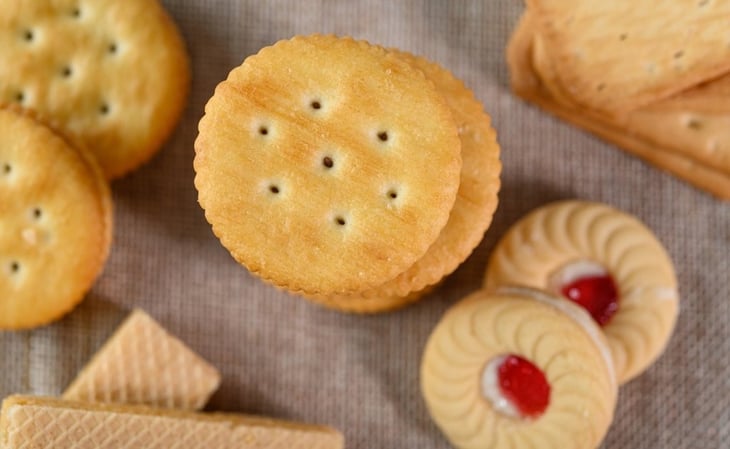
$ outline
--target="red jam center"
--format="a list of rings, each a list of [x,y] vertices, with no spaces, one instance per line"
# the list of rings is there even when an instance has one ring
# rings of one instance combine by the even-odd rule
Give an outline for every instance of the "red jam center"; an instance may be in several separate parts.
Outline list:
[[[597,323],[602,326],[606,325],[618,310],[618,293],[614,282],[611,276],[604,275],[602,276],[592,276],[577,279],[571,283],[563,286],[561,291],[564,296],[586,309]]]
[[[550,387],[544,374],[539,368],[527,360],[515,355],[508,355],[498,368],[498,379],[501,393],[515,406],[522,416],[532,418],[537,418],[545,411],[549,403],[550,395]]]

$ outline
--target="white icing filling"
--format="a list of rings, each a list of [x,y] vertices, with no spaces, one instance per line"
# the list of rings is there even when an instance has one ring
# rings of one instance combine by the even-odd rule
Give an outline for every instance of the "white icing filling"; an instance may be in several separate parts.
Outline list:
[[[582,278],[608,275],[607,270],[601,265],[595,262],[587,260],[578,260],[565,265],[551,274],[548,279],[548,290],[557,294],[561,294],[562,287]]]
[[[482,372],[481,383],[483,397],[490,403],[495,410],[505,415],[515,418],[521,418],[521,414],[508,398],[503,395],[500,388],[498,371],[500,367],[506,359],[508,355],[503,355],[491,359],[485,366]]]
[[[561,297],[555,297],[538,290],[524,287],[505,287],[497,289],[497,293],[527,297],[549,305],[566,314],[582,327],[592,340],[598,349],[606,363],[613,386],[617,389],[617,381],[613,361],[609,347],[605,343],[602,337],[602,330],[585,309]]]

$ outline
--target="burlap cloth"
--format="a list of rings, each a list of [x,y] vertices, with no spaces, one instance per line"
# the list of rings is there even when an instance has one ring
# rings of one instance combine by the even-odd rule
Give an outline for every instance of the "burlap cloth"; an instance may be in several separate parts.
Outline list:
[[[224,382],[208,408],[248,412],[333,425],[345,432],[348,448],[443,448],[450,447],[430,420],[419,391],[419,363],[425,340],[445,310],[461,297],[479,287],[489,252],[508,226],[531,209],[552,200],[575,197],[606,202],[638,216],[656,232],[676,262],[682,300],[680,321],[665,355],[648,372],[622,389],[615,419],[604,448],[660,448],[727,449],[730,442],[730,204],[725,204],[516,99],[509,91],[504,47],[523,6],[516,0],[427,1],[247,0],[169,0],[164,1],[185,34],[194,64],[193,93],[182,124],[158,157],[139,171],[113,185],[116,213],[115,243],[106,270],[83,305],[60,323],[33,332],[0,333],[0,396],[12,393],[59,394],[132,306],[142,307],[221,370]],[[346,34],[425,55],[449,68],[471,87],[494,119],[503,153],[503,187],[494,223],[474,255],[436,291],[420,303],[397,313],[371,317],[351,316],[329,311],[279,292],[252,277],[231,258],[214,237],[196,201],[192,168],[193,146],[199,118],[216,84],[247,56],[283,37],[316,32]]]

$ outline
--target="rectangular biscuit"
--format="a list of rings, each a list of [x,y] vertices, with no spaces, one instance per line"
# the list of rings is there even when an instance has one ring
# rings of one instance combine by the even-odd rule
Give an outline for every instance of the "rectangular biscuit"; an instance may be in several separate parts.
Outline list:
[[[597,121],[608,123],[626,133],[694,161],[698,164],[730,175],[730,74],[669,98],[620,115],[607,115],[594,111],[584,111]],[[555,100],[562,105],[580,110],[585,109],[575,103],[557,76],[558,71],[545,52],[543,38],[534,33],[532,55],[533,69],[539,78],[541,83]]]
[[[137,404],[186,410],[196,410],[202,408],[217,389],[221,380],[219,372],[178,339],[171,335],[146,313],[138,309],[132,313],[98,352],[63,394],[64,399],[80,401]]]
[[[536,104],[566,121],[591,132],[660,168],[670,172],[696,186],[724,199],[730,199],[730,176],[722,171],[699,164],[694,160],[680,154],[673,153],[646,140],[626,132],[589,111],[584,110],[570,104],[569,97],[556,98],[542,83],[532,64],[533,38],[533,28],[528,15],[524,15],[510,41],[507,52],[512,88],[520,96]]]
[[[730,71],[730,50],[727,32],[730,15],[730,1],[682,0],[666,1],[640,0],[585,1],[581,0],[527,0],[528,9],[534,16],[539,33],[546,39],[550,57],[560,68],[559,77],[565,86],[570,86],[571,94],[578,104],[588,109],[609,112],[625,112],[670,96]]]
[[[230,414],[207,414],[150,408],[142,406],[132,406],[70,402],[57,399],[23,396],[11,396],[3,402],[0,424],[0,447],[7,449],[51,448],[56,449],[177,449],[190,448],[213,449],[253,448],[260,449],[339,449],[344,447],[344,438],[338,431],[329,428]]]

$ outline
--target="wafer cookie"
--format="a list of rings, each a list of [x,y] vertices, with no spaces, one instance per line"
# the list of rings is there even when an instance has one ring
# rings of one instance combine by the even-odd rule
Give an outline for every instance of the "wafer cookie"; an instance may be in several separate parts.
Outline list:
[[[220,375],[216,369],[196,354],[178,339],[171,335],[144,311],[137,309],[130,315],[81,372],[63,394],[64,399],[79,401],[136,404],[184,410],[196,410],[202,408],[220,384]]]
[[[192,448],[219,449],[242,448],[273,449],[339,449],[344,447],[344,437],[334,429],[232,414],[204,414],[160,409],[137,406],[110,405],[65,401],[56,399],[24,396],[12,396],[4,400],[0,420],[0,445],[5,449],[51,448],[56,449],[175,449]]]

